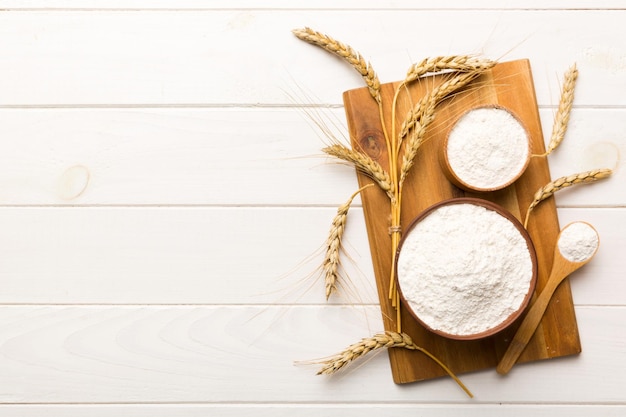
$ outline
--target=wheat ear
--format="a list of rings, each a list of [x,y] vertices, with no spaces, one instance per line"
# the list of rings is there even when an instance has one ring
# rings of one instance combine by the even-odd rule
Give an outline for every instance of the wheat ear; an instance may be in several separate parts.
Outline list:
[[[451,376],[464,391],[471,397],[474,397],[468,389],[448,367],[432,354],[425,349],[418,346],[414,343],[410,336],[405,333],[400,333],[391,331],[387,331],[383,333],[378,333],[371,337],[362,339],[358,342],[351,345],[339,353],[325,360],[318,362],[324,366],[316,374],[332,374],[338,371],[354,361],[370,352],[384,348],[401,348],[420,351],[436,362],[447,374]]]
[[[348,212],[353,200],[359,193],[374,184],[369,184],[354,192],[347,201],[338,207],[337,212],[333,220],[328,237],[326,241],[326,253],[322,267],[325,281],[325,289],[326,301],[336,289],[338,279],[340,275],[339,271],[340,263],[340,253],[342,246],[342,239],[347,219]]]
[[[361,55],[348,45],[342,43],[326,35],[307,27],[300,29],[296,29],[292,31],[297,38],[320,47],[327,51],[340,57],[350,64],[356,70],[361,74],[367,86],[372,97],[380,104],[381,102],[380,82],[370,63],[366,61]]]
[[[485,70],[481,69],[465,73],[460,73],[445,81],[436,88],[428,95],[420,100],[416,106],[410,110],[402,126],[399,138],[399,143],[411,130],[412,132],[408,139],[402,159],[399,184],[403,184],[413,164],[417,152],[423,141],[427,127],[431,124],[435,117],[435,109],[438,104],[452,93],[457,91],[465,86],[481,74]],[[490,63],[491,67],[496,63]]]
[[[482,59],[469,55],[453,55],[449,56],[443,56],[427,58],[419,62],[412,65],[408,70],[404,82],[407,83],[414,81],[423,76],[429,73],[433,73],[448,70],[463,72],[482,71],[492,68],[494,65],[493,61]]]
[[[420,110],[419,114],[412,126],[413,128],[412,132],[408,140],[402,158],[399,185],[403,184],[409,172],[413,165],[417,153],[423,142],[427,127],[431,124],[435,117],[435,110],[437,102],[436,97],[432,96],[426,98],[423,104],[424,108]]]
[[[350,163],[354,165],[359,171],[373,179],[380,188],[385,191],[391,200],[395,200],[389,174],[375,161],[365,154],[348,148],[340,144],[336,144],[323,148],[322,151],[329,155]]]
[[[560,100],[554,123],[550,141],[546,152],[539,156],[547,156],[560,145],[566,133],[573,103],[575,86],[578,75],[578,71],[574,63],[565,73]]]
[[[429,105],[428,100],[433,100],[436,104],[452,93],[464,87],[477,77],[487,69],[491,68],[496,64],[492,61],[485,61],[484,68],[474,70],[469,72],[457,74],[445,81],[432,91],[426,100],[420,100],[407,114],[401,127],[399,135],[400,139],[404,138],[420,119]]]
[[[529,216],[532,211],[538,204],[551,196],[558,191],[565,188],[578,184],[594,182],[609,177],[612,173],[612,169],[603,169],[593,170],[567,176],[561,177],[549,183],[538,190],[535,194],[532,202],[528,207],[524,224],[525,229],[527,226]]]

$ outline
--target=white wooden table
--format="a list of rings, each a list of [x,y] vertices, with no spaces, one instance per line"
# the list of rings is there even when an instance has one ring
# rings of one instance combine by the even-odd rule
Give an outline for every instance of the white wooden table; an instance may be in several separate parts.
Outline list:
[[[626,154],[626,1],[607,0],[487,2],[336,1],[204,1],[0,0],[0,416],[168,416],[319,415],[370,416],[404,412],[414,415],[517,416],[621,416],[626,414],[626,283],[626,174],[620,156]],[[557,196],[560,224],[583,219],[597,227],[602,241],[598,257],[571,278],[583,348],[580,356],[518,366],[505,378],[490,370],[461,376],[476,396],[470,400],[448,377],[399,387],[393,384],[386,354],[376,355],[338,378],[315,377],[316,367],[294,366],[294,361],[321,358],[382,329],[363,218],[358,200],[351,214],[344,242],[354,262],[348,266],[353,292],[325,303],[322,282],[309,277],[322,259],[319,252],[336,209],[357,187],[353,170],[320,157],[324,140],[303,114],[302,106],[343,123],[342,91],[362,86],[360,77],[336,58],[296,39],[289,30],[307,25],[352,45],[371,61],[384,83],[401,79],[410,63],[433,55],[477,53],[499,60],[527,58],[531,61],[544,132],[550,132],[562,74],[575,61],[581,71],[568,136],[550,160],[553,177],[605,166],[617,168],[613,177],[606,182],[564,191]]]

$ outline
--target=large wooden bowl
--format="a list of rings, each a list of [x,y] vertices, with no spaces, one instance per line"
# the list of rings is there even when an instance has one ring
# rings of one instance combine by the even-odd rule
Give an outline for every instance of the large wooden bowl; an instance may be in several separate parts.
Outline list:
[[[402,239],[396,255],[396,266],[399,258],[402,253],[403,245],[418,224],[429,216],[443,207],[460,204],[469,204],[482,207],[495,212],[510,222],[513,227],[518,231],[521,237],[525,240],[529,255],[532,269],[531,276],[526,292],[521,304],[512,306],[515,310],[503,320],[483,331],[471,334],[454,334],[440,329],[434,328],[429,320],[422,317],[413,309],[403,291],[403,280],[399,279],[400,268],[396,268],[396,283],[403,303],[410,314],[423,326],[432,332],[444,337],[459,340],[475,340],[491,336],[503,330],[513,323],[526,309],[535,289],[537,274],[537,258],[533,243],[529,235],[520,222],[504,208],[494,203],[478,198],[463,197],[445,200],[435,204],[423,211],[412,221]],[[443,232],[440,237],[444,243],[447,235]],[[509,277],[496,277],[501,280],[507,279]],[[489,303],[490,299],[485,299],[483,303]],[[411,279],[410,275],[404,277]]]

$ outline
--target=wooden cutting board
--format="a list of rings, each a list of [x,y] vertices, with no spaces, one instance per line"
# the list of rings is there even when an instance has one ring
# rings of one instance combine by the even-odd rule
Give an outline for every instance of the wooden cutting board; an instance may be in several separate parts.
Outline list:
[[[547,158],[534,158],[521,178],[506,189],[488,193],[469,193],[458,189],[447,180],[440,167],[437,152],[448,131],[462,113],[475,106],[496,104],[512,111],[528,129],[533,154],[542,154],[545,150],[529,61],[520,60],[499,64],[469,85],[465,90],[439,105],[434,123],[430,127],[405,186],[401,222],[403,229],[422,210],[444,199],[466,196],[483,198],[501,205],[522,221],[535,192],[551,180]],[[521,319],[507,329],[492,337],[477,341],[455,341],[431,333],[416,322],[405,309],[401,308],[402,330],[410,335],[415,343],[433,353],[458,374],[488,368],[494,368],[505,350]],[[525,362],[580,353],[581,348],[569,282],[566,280],[558,289],[537,331],[519,360]],[[361,195],[385,330],[396,330],[396,312],[388,298],[391,261],[391,244],[389,232],[390,206],[388,197],[377,187],[368,187]],[[343,96],[352,146],[366,153],[385,168],[389,169],[385,142],[381,127],[378,107],[366,88],[345,91]],[[541,291],[549,275],[557,236],[560,229],[554,199],[550,198],[538,206],[530,216],[528,230],[535,246],[538,260],[537,292]],[[435,363],[419,352],[402,349],[390,349],[389,354],[393,378],[396,383],[407,383],[446,375]],[[412,84],[410,92],[412,99],[399,100],[397,115],[405,115],[412,104],[442,80],[442,76],[433,76]],[[398,82],[381,85],[387,131],[391,132],[391,117],[390,104]],[[372,182],[367,176],[357,173],[360,186]]]

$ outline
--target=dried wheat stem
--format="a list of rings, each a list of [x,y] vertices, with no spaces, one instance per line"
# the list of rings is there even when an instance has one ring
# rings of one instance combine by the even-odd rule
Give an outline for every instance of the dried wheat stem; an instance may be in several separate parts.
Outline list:
[[[578,71],[575,64],[569,68],[565,74],[559,105],[555,118],[550,142],[545,153],[537,156],[547,156],[560,145],[566,133],[573,103],[575,86],[578,75]]]
[[[423,142],[427,127],[431,124],[435,117],[436,99],[434,96],[430,96],[425,102],[425,107],[419,116],[419,120],[414,123],[412,132],[408,139],[402,159],[399,184],[402,186],[409,172],[413,165],[417,153]]]
[[[337,213],[334,217],[326,243],[326,253],[322,267],[325,283],[325,290],[326,300],[328,300],[331,294],[336,290],[337,280],[339,279],[340,253],[342,246],[342,239],[347,219],[347,215],[353,200],[360,192],[375,184],[367,184],[352,194],[348,200],[337,209]]]
[[[455,55],[451,56],[443,56],[431,58],[427,58],[418,63],[413,64],[409,69],[405,78],[395,92],[392,104],[392,120],[395,120],[395,112],[397,105],[397,100],[401,91],[406,90],[406,85],[412,82],[427,74],[447,70],[470,73],[481,73],[495,66],[496,62],[486,59],[482,59],[467,55]],[[415,119],[416,115],[420,114],[420,108],[418,107],[411,110],[405,119],[398,142],[398,147],[402,140],[408,133],[409,129],[412,127],[411,123],[415,123]],[[444,83],[438,90],[440,94],[447,95],[446,89],[450,87],[455,90],[463,86],[455,86],[456,80],[451,80],[452,85]],[[418,106],[423,106],[426,104],[422,101]],[[468,82],[475,77],[470,75]],[[394,131],[394,140],[396,139]]]
[[[336,40],[326,35],[307,27],[293,30],[294,35],[300,39],[307,42],[318,46],[329,52],[334,54],[342,58],[361,74],[367,86],[372,97],[379,103],[381,103],[380,83],[378,78],[370,63],[364,60],[362,56],[351,47]]]
[[[465,86],[480,75],[481,73],[495,65],[494,61],[486,61],[484,68],[477,69],[473,71],[458,74],[450,78],[442,83],[430,93],[430,94],[437,104],[438,103],[452,93],[457,91]],[[400,138],[404,138],[408,134],[409,130],[413,128],[424,112],[427,106],[429,106],[428,100],[420,100],[417,105],[408,112],[402,125],[399,135]]]
[[[489,69],[495,64],[492,61],[468,55],[453,55],[451,56],[443,56],[427,58],[419,62],[412,65],[407,72],[404,82],[406,83],[414,81],[423,76],[429,73],[433,73],[448,70],[463,72],[482,71]]]
[[[528,222],[529,216],[532,211],[538,204],[551,196],[558,191],[565,188],[578,184],[589,183],[606,178],[612,174],[612,169],[603,169],[592,170],[568,176],[561,177],[549,183],[538,190],[535,194],[532,202],[529,206],[526,215],[524,226],[526,229]]]
[[[329,155],[333,156],[350,163],[354,165],[359,171],[373,179],[382,190],[386,192],[389,198],[393,201],[395,200],[393,189],[389,175],[378,163],[365,154],[348,148],[340,144],[335,144],[322,149],[322,151]]]
[[[468,396],[473,397],[472,393],[466,387],[452,372],[449,368],[433,355],[425,349],[418,346],[413,342],[410,336],[405,333],[387,331],[383,333],[378,333],[371,337],[362,339],[358,342],[351,345],[341,352],[333,356],[326,360],[320,362],[323,366],[318,372],[318,374],[332,374],[343,368],[352,362],[370,352],[384,348],[404,348],[410,350],[416,350],[425,354],[435,361],[447,374],[451,376],[468,395]]]
[[[405,148],[400,169],[400,179],[399,181],[400,189],[413,165],[417,152],[423,141],[427,127],[431,124],[434,119],[436,106],[444,99],[452,93],[457,91],[465,86],[481,74],[482,69],[464,73],[460,73],[445,81],[437,87],[428,95],[422,98],[414,108],[410,110],[400,132],[399,140],[412,131]]]

